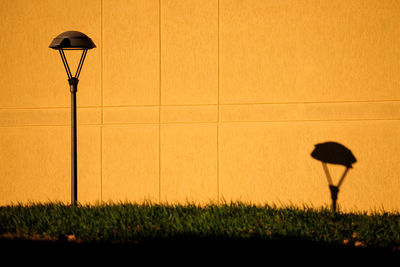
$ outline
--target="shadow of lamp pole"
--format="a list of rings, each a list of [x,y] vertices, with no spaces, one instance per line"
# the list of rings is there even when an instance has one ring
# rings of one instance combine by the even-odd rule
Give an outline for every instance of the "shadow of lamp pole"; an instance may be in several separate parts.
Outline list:
[[[345,178],[348,172],[352,167],[352,164],[357,161],[353,154],[349,149],[342,145],[336,142],[326,142],[324,143],[316,144],[314,149],[311,154],[313,158],[322,162],[322,165],[327,178],[331,194],[332,204],[332,209],[335,213],[337,209],[337,201],[339,189]],[[346,168],[339,181],[337,185],[334,185],[328,168],[327,163],[341,165],[345,166]]]

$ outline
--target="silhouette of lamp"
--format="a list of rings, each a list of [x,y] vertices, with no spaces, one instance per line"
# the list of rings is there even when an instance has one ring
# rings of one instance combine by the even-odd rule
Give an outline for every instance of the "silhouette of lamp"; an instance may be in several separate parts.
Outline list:
[[[350,169],[352,168],[352,164],[356,162],[357,160],[349,149],[342,145],[338,143],[334,142],[326,142],[324,143],[316,144],[314,149],[311,154],[313,158],[322,162],[322,165],[327,178],[331,194],[332,204],[332,210],[336,213],[336,205],[340,186],[343,182],[345,177]],[[345,166],[346,168],[339,181],[337,185],[333,185],[332,179],[327,166],[327,163],[341,165]]]
[[[76,98],[77,86],[79,81],[78,79],[88,50],[96,47],[92,40],[86,35],[77,31],[67,31],[58,35],[51,43],[49,47],[53,49],[58,50],[67,74],[70,87],[71,97],[71,204],[75,205],[77,202],[77,135],[76,112]],[[81,50],[82,54],[76,71],[73,77],[65,55],[64,50]]]

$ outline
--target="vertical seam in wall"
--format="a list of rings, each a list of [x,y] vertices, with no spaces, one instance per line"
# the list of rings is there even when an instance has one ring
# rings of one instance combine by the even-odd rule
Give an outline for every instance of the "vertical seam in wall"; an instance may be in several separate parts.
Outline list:
[[[104,40],[103,35],[104,37],[103,30],[104,30],[103,23],[104,1],[105,0],[101,0],[101,64],[101,96],[101,115],[100,136],[100,202],[103,202],[103,131],[104,117],[104,113],[103,108],[104,110],[103,95],[103,86],[104,80],[103,76],[104,66]]]
[[[161,97],[162,97],[161,92],[161,46],[161,0],[159,0],[159,104],[159,130],[159,138],[158,142],[159,148],[159,167],[158,165],[159,171],[159,187],[158,194],[159,202],[161,202],[161,106],[162,102]]]
[[[217,84],[218,95],[217,96],[218,106],[217,117],[218,115],[217,128],[217,202],[219,205],[220,201],[220,177],[219,146],[219,136],[220,116],[220,1],[218,0],[217,5],[217,68],[218,76],[217,74],[218,79]]]

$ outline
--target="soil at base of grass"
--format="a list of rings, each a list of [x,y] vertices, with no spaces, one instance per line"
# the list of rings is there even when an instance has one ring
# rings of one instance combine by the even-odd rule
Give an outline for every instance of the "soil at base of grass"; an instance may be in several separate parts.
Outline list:
[[[77,240],[70,241],[66,239],[58,240],[11,238],[1,237],[0,242],[0,248],[1,254],[18,253],[22,255],[32,255],[39,256],[44,255],[60,258],[67,256],[95,258],[100,261],[104,257],[122,259],[126,257],[131,257],[138,259],[154,260],[160,257],[176,258],[181,256],[193,258],[200,260],[212,259],[247,260],[257,260],[274,259],[282,261],[289,261],[321,259],[327,263],[326,258],[330,262],[343,259],[348,261],[352,259],[365,260],[373,258],[381,260],[400,259],[400,250],[376,248],[353,247],[342,245],[335,245],[318,243],[297,239],[268,240],[250,239],[236,239],[219,237],[214,238],[180,237],[161,239],[147,239],[124,243],[102,242],[85,242]]]

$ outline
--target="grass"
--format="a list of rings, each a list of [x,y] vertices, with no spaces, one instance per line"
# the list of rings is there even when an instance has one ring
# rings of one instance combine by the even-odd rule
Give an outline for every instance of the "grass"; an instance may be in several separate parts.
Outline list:
[[[315,247],[371,249],[380,249],[394,251],[400,251],[400,215],[396,213],[377,212],[373,214],[361,213],[336,214],[325,208],[320,209],[289,207],[279,208],[271,206],[257,206],[240,203],[200,206],[190,204],[182,205],[134,204],[125,203],[88,206],[82,205],[70,206],[59,203],[18,205],[0,207],[0,240],[46,240],[50,242],[64,241],[69,239],[77,243],[137,244],[148,244],[155,241],[159,242],[177,240],[202,242],[211,240],[213,245],[217,241],[265,244],[272,246],[301,246],[305,244]]]

